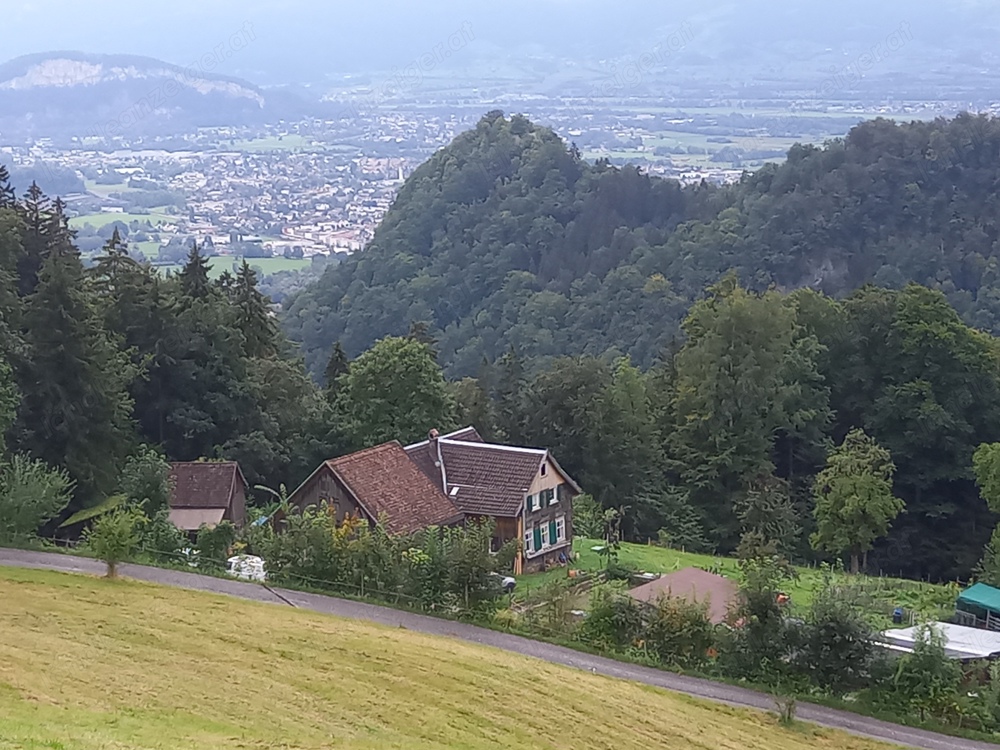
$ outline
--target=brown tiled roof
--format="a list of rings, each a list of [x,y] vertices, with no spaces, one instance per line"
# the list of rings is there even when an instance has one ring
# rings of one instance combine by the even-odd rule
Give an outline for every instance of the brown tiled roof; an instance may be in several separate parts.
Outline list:
[[[629,595],[639,601],[653,603],[662,596],[669,596],[685,599],[690,602],[707,603],[709,620],[715,625],[724,622],[730,610],[739,599],[739,589],[736,583],[726,578],[692,567],[664,575],[659,578],[630,590]]]
[[[247,484],[237,462],[175,462],[170,465],[169,477],[171,486],[169,504],[171,508],[229,508],[238,483]]]
[[[440,438],[460,441],[481,443],[485,442],[474,426],[469,426],[444,435]]]
[[[432,525],[441,525],[459,520],[462,514],[437,485],[433,483],[407,455],[398,441],[393,441],[326,462],[326,464],[347,487],[365,510],[374,519],[384,518],[387,529],[394,534],[407,534]]]
[[[473,427],[467,427],[439,438],[438,443],[445,472],[449,497],[465,514],[507,517],[516,516],[520,511],[524,497],[547,455],[575,492],[581,490],[545,450],[486,443]],[[405,451],[426,476],[439,487],[443,485],[441,468],[437,463],[437,450],[426,440],[405,447]]]
[[[452,498],[464,512],[471,514],[506,517],[516,516],[522,507],[524,496],[537,474],[546,455],[545,450],[517,448],[492,444],[441,439],[439,442],[449,488],[458,487],[458,492]]]

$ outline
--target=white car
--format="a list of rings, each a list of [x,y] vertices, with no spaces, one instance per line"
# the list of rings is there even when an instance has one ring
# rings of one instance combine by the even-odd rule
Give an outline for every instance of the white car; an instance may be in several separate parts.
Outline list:
[[[516,586],[516,578],[509,576],[504,576],[498,573],[491,573],[490,576],[500,590],[505,594],[511,594],[514,590]]]
[[[258,582],[262,582],[266,581],[266,573],[264,564],[264,560],[260,557],[252,555],[238,555],[227,559],[227,573],[232,576],[239,579]]]

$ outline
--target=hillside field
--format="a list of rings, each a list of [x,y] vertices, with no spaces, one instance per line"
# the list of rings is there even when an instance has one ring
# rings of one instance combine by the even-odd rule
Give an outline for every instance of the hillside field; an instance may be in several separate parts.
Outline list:
[[[638,750],[653,747],[734,750],[875,750],[889,746],[802,725],[783,730],[770,715],[711,705],[696,700],[467,643],[289,609],[124,580],[116,581],[49,572],[0,568],[0,748],[81,750],[93,748],[345,748],[358,749],[485,748]]]

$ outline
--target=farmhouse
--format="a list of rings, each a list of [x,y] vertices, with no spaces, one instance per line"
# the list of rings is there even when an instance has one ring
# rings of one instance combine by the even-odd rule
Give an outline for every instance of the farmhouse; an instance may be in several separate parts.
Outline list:
[[[291,504],[301,509],[325,502],[334,508],[339,522],[349,515],[365,518],[372,524],[381,519],[391,533],[406,534],[431,525],[459,524],[467,520],[492,519],[495,529],[492,545],[494,552],[513,539],[523,542],[515,562],[515,573],[538,570],[568,561],[572,544],[572,500],[581,490],[546,449],[509,446],[485,442],[475,429],[470,427],[442,436],[433,429],[426,440],[404,447],[397,440],[322,463],[290,497]]]
[[[579,486],[560,466],[548,450],[510,446],[485,442],[473,426],[442,436],[432,429],[427,440],[405,447],[407,454],[431,480],[436,482],[467,518],[490,518],[495,524],[493,544],[495,551],[511,540],[522,540],[523,544],[515,563],[515,573],[531,572],[568,561],[572,545],[572,499],[581,492]]]
[[[237,462],[198,462],[171,462],[169,476],[170,487],[169,508],[169,520],[182,531],[194,532],[203,526],[214,527],[224,520],[231,521],[238,529],[244,525],[246,518],[246,496],[247,482]]]
[[[449,525],[463,522],[465,516],[434,483],[429,480],[409,458],[397,440],[334,459],[325,461],[288,498],[291,504],[301,509],[326,503],[335,511],[338,523],[350,516],[363,518],[373,524],[381,520],[390,534],[407,534],[432,525]]]

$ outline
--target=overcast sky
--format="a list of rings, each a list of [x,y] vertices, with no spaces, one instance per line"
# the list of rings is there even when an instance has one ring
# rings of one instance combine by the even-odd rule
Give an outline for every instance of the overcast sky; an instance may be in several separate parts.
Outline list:
[[[909,23],[924,45],[974,49],[992,47],[1000,15],[1000,3],[993,0],[626,0],[509,0],[501,3],[476,0],[171,0],[167,2],[139,0],[2,0],[4,57],[57,50],[142,54],[185,66],[242,29],[251,28],[254,41],[217,71],[266,82],[358,71],[381,71],[406,64],[465,27],[475,36],[474,54],[535,49],[561,56],[578,54],[592,57],[642,51],[649,40],[685,23],[691,24],[704,51],[742,47],[744,52],[775,44],[854,45],[861,49],[901,23]]]

